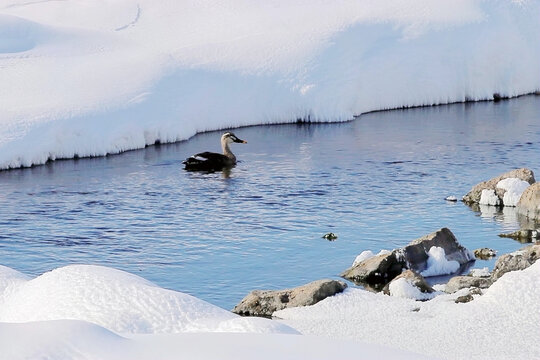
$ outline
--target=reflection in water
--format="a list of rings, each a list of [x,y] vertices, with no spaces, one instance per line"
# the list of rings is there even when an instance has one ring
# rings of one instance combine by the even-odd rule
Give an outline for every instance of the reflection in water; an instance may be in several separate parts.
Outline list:
[[[475,184],[517,167],[535,168],[540,136],[540,97],[526,97],[499,103],[461,104],[366,114],[351,122],[335,124],[297,124],[240,128],[234,132],[250,142],[237,150],[238,164],[227,171],[214,173],[194,173],[183,170],[182,159],[201,150],[220,151],[215,139],[221,132],[200,134],[187,141],[132,151],[116,156],[55,162],[34,168],[0,172],[0,263],[33,276],[69,263],[86,263],[106,265],[132,272],[168,288],[187,292],[229,309],[252,289],[292,287],[322,278],[337,277],[364,250],[394,249],[442,227],[450,228],[462,244],[472,250],[483,247],[495,248],[501,254],[522,247],[518,242],[497,237],[500,233],[518,230],[524,221],[510,209],[476,209],[478,216],[462,203],[451,203],[444,200],[449,193],[461,197]],[[329,231],[339,238],[331,243],[320,237]],[[476,262],[475,267],[493,266],[494,260]]]
[[[512,231],[518,228],[521,229],[535,229],[539,226],[538,222],[530,219],[523,215],[518,213],[516,207],[506,206],[503,207],[486,205],[473,204],[469,206],[473,211],[477,212],[483,220],[494,221],[501,224],[501,231]]]

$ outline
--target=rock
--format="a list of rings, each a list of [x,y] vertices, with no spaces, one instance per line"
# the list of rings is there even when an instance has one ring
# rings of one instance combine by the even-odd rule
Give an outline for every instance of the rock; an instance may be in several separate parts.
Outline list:
[[[471,301],[475,298],[473,298],[472,294],[468,294],[466,295],[460,296],[456,298],[454,302],[457,303],[466,303]]]
[[[334,241],[338,238],[337,235],[331,232],[326,234],[321,237],[329,241]]]
[[[496,256],[496,251],[492,249],[488,248],[480,248],[474,250],[474,254],[477,259],[486,260],[488,260]]]
[[[401,274],[406,265],[404,260],[396,257],[395,250],[394,252],[374,256],[360,262],[343,272],[340,276],[359,284],[366,285],[366,284],[378,290],[399,274]]]
[[[474,186],[462,199],[465,203],[470,204],[479,203],[482,195],[482,190],[490,190],[494,192],[501,200],[504,196],[504,189],[497,189],[496,186],[501,180],[509,178],[516,178],[521,180],[526,181],[530,184],[535,183],[534,174],[531,170],[525,168],[521,168],[510,171],[499,176],[491,179],[487,181],[482,182]]]
[[[469,250],[459,244],[452,232],[447,228],[442,228],[430,234],[413,241],[403,248],[395,251],[406,263],[408,269],[412,269],[419,273],[426,269],[427,265],[428,255],[429,250],[435,246],[443,249],[447,260],[452,261],[457,261],[461,266],[475,259]]]
[[[419,273],[427,268],[428,251],[433,247],[440,247],[445,251],[446,259],[450,261],[456,261],[461,265],[465,264],[474,259],[471,253],[465,248],[458,243],[455,237],[450,230],[445,227],[435,232],[413,241],[408,245],[402,248],[393,250],[391,253],[374,256],[354,265],[341,274],[341,276],[356,283],[370,286],[377,290],[382,288],[395,277],[402,273],[403,268],[413,270]]]
[[[492,274],[492,278],[494,282],[507,272],[513,271],[522,270],[528,267],[534,263],[540,256],[540,245],[534,244],[535,245],[530,245],[512,253],[501,256],[497,261],[494,268]]]
[[[310,283],[296,288],[272,291],[273,290],[255,290],[248,294],[240,303],[236,305],[232,311],[237,314],[245,316],[253,316],[270,317],[276,311],[286,308],[313,305],[326,298],[342,292],[347,288],[347,284],[341,281],[325,279],[316,281]]]
[[[455,276],[446,284],[445,291],[447,293],[453,293],[461,289],[474,287],[484,289],[489,287],[494,281],[490,278],[483,277],[465,276]]]
[[[523,229],[510,233],[506,233],[500,234],[497,236],[501,237],[506,238],[511,238],[520,242],[531,242],[536,240],[539,236],[539,230],[534,229]]]
[[[427,294],[435,292],[435,291],[426,281],[423,276],[411,270],[407,270],[397,276],[388,284],[382,290],[384,294],[388,295],[392,295],[390,291],[390,287],[392,283],[400,279],[404,279],[408,280],[410,284],[417,288],[421,292]]]
[[[535,183],[526,189],[523,193],[517,205],[517,212],[531,219],[540,220],[540,183]]]

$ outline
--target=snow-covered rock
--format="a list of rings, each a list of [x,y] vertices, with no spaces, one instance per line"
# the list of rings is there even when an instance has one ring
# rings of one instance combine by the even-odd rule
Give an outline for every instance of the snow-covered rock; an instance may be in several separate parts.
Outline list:
[[[523,270],[507,273],[473,301],[465,304],[456,304],[453,300],[470,292],[463,289],[453,294],[441,295],[429,301],[423,302],[388,296],[359,289],[349,288],[343,293],[327,299],[313,306],[300,308],[285,309],[275,314],[287,324],[306,334],[327,336],[343,339],[355,339],[413,351],[442,359],[533,359],[540,358],[540,347],[532,345],[531,334],[540,334],[540,323],[537,316],[531,315],[540,313],[540,287],[537,282],[540,277],[540,261]]]
[[[527,186],[525,186],[524,182],[528,183],[529,185],[535,183],[534,173],[530,169],[524,168],[520,168],[505,173],[486,181],[484,181],[472,187],[472,189],[463,197],[463,201],[468,204],[473,204],[478,203],[482,205],[490,205],[495,206],[502,205],[506,205],[503,201],[505,192],[510,191],[510,194],[507,196],[508,206],[516,206],[516,197],[519,201],[519,196]]]
[[[494,268],[492,273],[492,277],[495,281],[508,272],[522,270],[530,266],[537,261],[540,257],[540,245],[534,244],[522,248],[519,250],[512,253],[501,256],[497,261]]]
[[[410,270],[406,270],[395,278],[387,285],[383,289],[383,293],[388,295],[417,300],[428,300],[435,297],[435,291],[425,280],[420,274]]]
[[[526,181],[516,178],[507,178],[502,180],[497,183],[496,188],[505,190],[503,196],[502,203],[506,206],[511,206],[515,207],[519,201],[522,194],[530,185],[530,183]]]
[[[352,281],[379,289],[401,273],[403,269],[409,269],[420,273],[424,276],[433,276],[452,273],[458,270],[460,266],[474,260],[474,255],[468,250],[459,244],[452,232],[447,228],[443,228],[413,241],[404,247],[396,249],[389,253],[381,253],[373,257],[361,255],[366,253],[359,254],[366,259],[360,262],[355,261],[351,267],[343,272],[341,276]]]

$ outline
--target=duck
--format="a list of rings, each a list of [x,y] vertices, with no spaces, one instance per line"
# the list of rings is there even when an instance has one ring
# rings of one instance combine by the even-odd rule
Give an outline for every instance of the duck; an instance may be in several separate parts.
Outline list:
[[[242,143],[246,145],[247,141],[241,139],[231,132],[225,132],[221,137],[221,143],[223,154],[211,152],[203,152],[191,156],[182,162],[185,166],[185,170],[198,171],[219,171],[225,168],[230,168],[236,165],[237,161],[236,157],[230,149],[229,144],[236,143]]]

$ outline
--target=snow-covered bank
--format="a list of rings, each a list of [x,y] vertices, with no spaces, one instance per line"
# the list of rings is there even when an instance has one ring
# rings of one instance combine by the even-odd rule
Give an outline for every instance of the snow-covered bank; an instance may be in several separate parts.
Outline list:
[[[440,295],[426,303],[354,289],[324,300],[313,306],[283,310],[274,314],[284,319],[280,322],[258,318],[243,318],[186,294],[160,288],[140,277],[106,267],[78,265],[60,268],[32,279],[10,268],[0,267],[0,359],[52,358],[57,359],[91,358],[120,359],[184,358],[189,359],[272,359],[278,357],[286,359],[324,359],[340,357],[420,359],[427,358],[454,359],[529,359],[540,358],[540,348],[536,345],[534,335],[539,333],[540,261],[525,270],[506,273],[481,296],[466,304],[457,304],[452,301],[466,290],[450,295]],[[291,326],[301,331],[301,336]]]
[[[261,1],[153,2],[149,0],[33,2],[6,0],[0,7],[0,169],[38,164],[60,157],[103,155],[141,147],[157,141],[167,142],[185,139],[200,131],[235,126],[294,121],[298,118],[341,122],[366,111],[398,107],[492,98],[495,92],[505,97],[540,91],[540,1],[474,0],[439,2],[424,0],[401,1],[343,0],[335,2],[296,0],[278,4]]]
[[[32,279],[12,269],[0,265],[0,359],[96,359],[276,359],[327,359],[344,355],[388,359],[411,359],[428,358],[402,350],[384,346],[341,340],[337,341],[323,337],[301,336],[293,329],[279,322],[258,318],[244,318],[183,293],[163,289],[137,276],[109,268],[97,266],[78,265],[60,268]]]
[[[474,301],[464,304],[453,303],[456,297],[462,295],[462,291],[449,295],[441,295],[428,302],[421,302],[372,293],[358,289],[348,289],[344,292],[310,307],[285,309],[273,314],[284,319],[285,323],[299,330],[304,334],[323,335],[338,339],[349,338],[409,350],[443,359],[540,359],[540,348],[532,335],[540,333],[540,305],[538,301],[540,297],[540,262],[537,262],[525,270],[507,273],[491,286],[484,295],[476,297]]]

